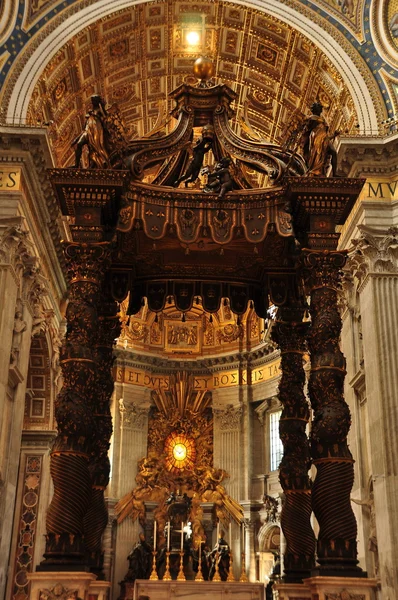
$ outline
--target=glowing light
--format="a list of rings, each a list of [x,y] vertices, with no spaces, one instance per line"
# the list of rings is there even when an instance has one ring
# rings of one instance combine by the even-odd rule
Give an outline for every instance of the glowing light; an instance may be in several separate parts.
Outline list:
[[[186,40],[189,45],[194,46],[198,45],[200,42],[200,36],[198,32],[196,31],[189,31],[186,36]]]
[[[185,445],[181,443],[179,443],[174,446],[173,450],[173,454],[176,460],[184,460],[186,457],[187,453],[187,449]]]

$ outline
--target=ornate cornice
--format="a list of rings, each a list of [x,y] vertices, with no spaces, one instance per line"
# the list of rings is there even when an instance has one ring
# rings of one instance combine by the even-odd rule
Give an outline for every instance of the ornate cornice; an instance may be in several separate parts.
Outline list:
[[[191,371],[195,373],[205,373],[209,374],[213,371],[229,370],[242,367],[242,365],[254,367],[275,360],[279,354],[275,349],[274,344],[268,343],[252,351],[238,352],[229,355],[225,355],[192,360],[178,360],[166,359],[165,357],[145,355],[128,350],[117,348],[113,351],[116,358],[115,365],[121,367],[130,367],[142,369],[159,374],[167,374],[180,371],[182,362],[184,365],[184,370]]]

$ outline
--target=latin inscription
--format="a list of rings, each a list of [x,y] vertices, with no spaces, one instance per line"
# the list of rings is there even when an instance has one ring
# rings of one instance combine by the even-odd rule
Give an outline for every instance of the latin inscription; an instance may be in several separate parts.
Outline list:
[[[237,370],[221,372],[208,377],[204,376],[196,376],[194,382],[194,388],[198,390],[209,390],[247,384],[248,383],[254,385],[258,383],[272,379],[280,374],[280,361],[279,359],[267,365],[263,366],[248,373],[245,369],[241,371]],[[150,374],[139,370],[127,368],[116,368],[116,381],[139,386],[147,387],[151,389],[169,389],[169,380],[168,376]]]
[[[21,169],[15,168],[10,168],[3,166],[5,167],[0,167],[0,191],[19,191],[20,189]]]

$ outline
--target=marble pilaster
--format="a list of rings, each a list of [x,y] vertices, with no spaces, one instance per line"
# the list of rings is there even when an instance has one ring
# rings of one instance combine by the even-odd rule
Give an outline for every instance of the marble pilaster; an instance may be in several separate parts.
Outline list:
[[[372,485],[360,491],[365,496],[360,500],[364,517],[370,519],[368,549],[373,553],[375,566],[381,581],[383,600],[391,600],[396,597],[398,586],[398,535],[397,531],[398,515],[398,454],[396,440],[396,433],[398,426],[398,346],[397,342],[398,318],[398,227],[393,227],[387,230],[365,225],[358,225],[360,236],[354,240],[354,246],[349,255],[348,267],[354,279],[361,314],[364,372],[366,395],[367,431],[369,447],[369,467]]]

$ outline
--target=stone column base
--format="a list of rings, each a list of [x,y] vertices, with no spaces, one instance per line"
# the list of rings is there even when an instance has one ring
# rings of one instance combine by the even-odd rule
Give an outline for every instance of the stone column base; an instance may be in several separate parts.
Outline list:
[[[274,600],[312,600],[311,591],[306,585],[297,583],[274,583],[273,588],[272,586]]]
[[[311,590],[311,600],[374,600],[376,597],[377,581],[374,579],[361,578],[333,577],[326,577],[319,576],[310,578],[304,580],[304,584]]]
[[[110,589],[112,584],[108,581],[97,580],[92,582],[91,581],[88,593],[87,600],[108,600],[109,596]]]
[[[275,583],[273,587],[274,600],[375,600],[376,596],[377,583],[376,579],[358,578],[334,577],[324,577],[321,576],[305,579],[302,584],[295,584]]]
[[[31,585],[30,596],[30,600],[40,600],[41,597],[50,600],[54,600],[58,597],[78,598],[83,600],[87,598],[90,590],[90,585],[95,582],[96,578],[95,574],[84,572],[40,572],[28,573],[27,577]],[[102,597],[98,596],[98,600]]]

